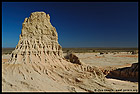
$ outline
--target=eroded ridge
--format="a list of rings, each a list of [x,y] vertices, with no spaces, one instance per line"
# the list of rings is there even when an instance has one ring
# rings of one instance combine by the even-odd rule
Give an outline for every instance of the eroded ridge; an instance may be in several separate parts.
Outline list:
[[[52,57],[59,58],[63,58],[63,55],[62,48],[58,43],[58,36],[55,27],[52,26],[50,22],[50,18],[49,14],[45,15],[47,14],[43,12],[32,12],[29,18],[25,18],[25,19],[22,25],[22,32],[21,32],[19,41],[14,51],[12,52],[10,61],[8,62],[13,63],[29,63],[38,62],[45,63],[48,59],[47,60],[48,55]]]
[[[14,51],[12,52],[11,57],[8,62],[3,64],[2,75],[2,90],[5,91],[39,91],[43,92],[52,91],[70,91],[68,92],[74,91],[72,92],[83,91],[94,92],[94,89],[110,89],[114,88],[112,86],[107,84],[105,80],[105,78],[102,72],[96,67],[92,66],[82,63],[79,61],[81,63],[72,63],[68,61],[66,61],[63,57],[62,47],[59,45],[58,40],[58,36],[55,28],[51,25],[50,20],[50,16],[44,12],[32,12],[29,18],[25,18],[25,19],[22,26],[22,32],[21,32],[19,41]]]

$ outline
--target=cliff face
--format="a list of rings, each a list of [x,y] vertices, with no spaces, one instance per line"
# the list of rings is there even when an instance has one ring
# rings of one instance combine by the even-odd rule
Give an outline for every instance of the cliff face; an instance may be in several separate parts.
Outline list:
[[[108,77],[121,79],[126,80],[134,81],[138,81],[138,63],[133,63],[131,67],[127,67],[118,69],[111,71],[110,72],[107,76]]]
[[[47,57],[48,55],[57,58],[63,58],[63,55],[62,48],[58,43],[58,36],[55,28],[51,25],[50,21],[50,17],[48,13],[46,16],[46,13],[42,12],[33,12],[35,13],[31,13],[30,17],[25,19],[22,25],[22,30],[18,44],[15,49],[12,53],[10,63],[28,63],[39,62],[44,63],[48,60]]]

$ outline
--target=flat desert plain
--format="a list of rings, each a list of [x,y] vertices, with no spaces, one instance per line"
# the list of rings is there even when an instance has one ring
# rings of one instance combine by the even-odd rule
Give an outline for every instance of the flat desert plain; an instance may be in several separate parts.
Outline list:
[[[99,53],[75,53],[75,54],[81,61],[82,62],[92,65],[100,67],[118,67],[131,66],[132,63],[137,63],[138,61],[138,54],[133,55],[126,52],[119,52],[121,53],[116,54],[118,53],[114,54],[115,53],[104,54],[99,55],[101,54]]]

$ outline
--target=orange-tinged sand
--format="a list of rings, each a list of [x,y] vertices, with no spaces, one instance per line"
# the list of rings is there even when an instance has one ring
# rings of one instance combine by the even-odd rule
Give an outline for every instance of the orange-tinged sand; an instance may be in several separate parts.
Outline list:
[[[117,56],[112,56],[115,57],[138,57],[138,55],[115,55]]]

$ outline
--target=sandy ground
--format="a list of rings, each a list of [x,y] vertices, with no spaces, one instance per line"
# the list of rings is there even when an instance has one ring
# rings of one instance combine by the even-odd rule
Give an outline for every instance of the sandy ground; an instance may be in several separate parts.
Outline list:
[[[133,63],[137,63],[138,61],[138,54],[134,55],[128,54],[124,52],[125,53],[114,54],[112,53],[100,55],[100,53],[75,53],[76,57],[77,55],[81,61],[82,62],[83,62],[90,65],[96,66],[102,69],[117,68],[130,67]],[[137,92],[138,88],[138,82],[136,82],[124,81],[115,79],[107,78],[107,82],[114,85],[112,86],[115,86],[116,90],[112,91],[115,92],[113,91],[122,92]],[[101,90],[96,90],[99,91],[103,91]],[[65,54],[66,56],[66,53]]]
[[[102,68],[109,67],[120,67],[131,66],[132,63],[134,63],[138,62],[138,55],[133,55],[122,53],[124,54],[107,54],[101,55],[98,53],[77,53],[75,54],[79,57],[82,62],[95,66],[102,67]],[[111,87],[117,88],[114,90],[111,91],[113,92],[138,92],[138,82],[121,81],[121,80],[106,78],[106,83],[108,83],[113,86]],[[74,91],[71,85],[70,87],[69,84],[66,88],[65,85],[61,84],[61,87],[59,87],[60,83],[54,85],[53,83],[54,82],[49,80],[51,79],[46,78],[46,80],[48,79],[48,83],[45,84],[50,84],[51,86],[49,87],[50,91],[54,88],[51,87],[57,87],[55,91],[59,92],[60,91],[64,91],[64,92],[68,90],[69,88],[72,91]],[[4,62],[8,61],[8,60],[10,56],[11,55],[2,55],[2,62]],[[102,90],[98,89],[96,90],[92,90],[96,92],[108,91],[110,90]],[[73,88],[77,91],[81,91],[82,93],[82,89],[78,88]],[[63,85],[65,88],[62,88]],[[38,84],[40,84],[39,82]],[[43,89],[43,86],[42,87]],[[49,90],[48,91],[49,93]]]
[[[112,91],[114,92],[138,92],[138,82],[135,82],[125,81],[114,79],[108,78],[106,79],[107,83],[108,83],[112,85],[113,85],[113,87],[117,88]]]
[[[133,55],[125,53],[116,54],[114,55],[113,53],[100,55],[99,53],[75,53],[77,57],[78,56],[80,58],[81,62],[82,62],[92,65],[100,67],[107,67],[112,66],[110,67],[117,66],[115,67],[127,66],[131,66],[132,63],[134,63],[138,62],[138,55]]]
[[[2,55],[2,62],[7,62],[10,57],[10,54],[6,54]]]

